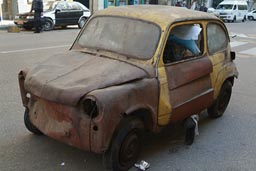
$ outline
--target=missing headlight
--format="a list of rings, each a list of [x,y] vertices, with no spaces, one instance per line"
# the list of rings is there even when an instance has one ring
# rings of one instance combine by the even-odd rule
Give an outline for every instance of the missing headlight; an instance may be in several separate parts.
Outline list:
[[[90,118],[94,118],[98,116],[98,108],[96,103],[97,102],[91,99],[85,99],[83,102],[83,111],[84,111],[86,115],[90,116]]]

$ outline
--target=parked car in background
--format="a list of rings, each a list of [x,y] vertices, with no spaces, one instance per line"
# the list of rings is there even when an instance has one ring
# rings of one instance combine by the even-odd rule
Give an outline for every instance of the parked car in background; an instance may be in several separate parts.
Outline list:
[[[56,1],[54,2],[50,2],[44,7],[44,11],[42,16],[42,20],[43,30],[47,31],[51,30],[56,26],[67,27],[65,26],[72,25],[77,25],[80,29],[84,24],[87,19],[90,15],[90,10],[79,2]],[[34,22],[34,17],[33,13],[26,13],[20,14],[16,16],[15,17],[14,23],[19,26],[25,28],[26,30],[30,30],[33,28]]]
[[[213,8],[208,8],[207,11],[207,13],[215,15],[216,17],[220,17],[220,15],[218,11],[217,11]]]
[[[256,10],[254,10],[250,12],[247,14],[247,19],[250,20],[256,20]]]
[[[216,118],[222,116],[228,105],[232,92],[234,81],[238,74],[234,61],[235,53],[231,52],[230,41],[227,28],[221,20],[214,16],[206,13],[178,7],[155,5],[142,5],[140,6],[125,6],[105,9],[97,12],[88,20],[77,37],[70,51],[54,56],[45,61],[30,68],[19,72],[19,82],[22,101],[25,108],[24,121],[28,130],[35,134],[42,134],[62,142],[84,150],[104,155],[105,166],[113,171],[127,171],[137,161],[140,149],[142,134],[146,131],[157,133],[163,128],[170,124],[181,122],[193,115],[207,109],[209,117]]]
[[[245,1],[240,1],[224,0],[226,1],[222,1],[217,7],[216,10],[219,14],[221,19],[225,21],[232,22],[240,21],[244,22],[246,19],[246,15],[248,12],[247,2]]]

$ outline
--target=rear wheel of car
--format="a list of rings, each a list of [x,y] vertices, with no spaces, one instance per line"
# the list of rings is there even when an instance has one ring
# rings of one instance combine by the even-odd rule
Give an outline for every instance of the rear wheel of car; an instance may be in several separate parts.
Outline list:
[[[251,16],[248,16],[248,20],[253,20],[255,19]]]
[[[24,123],[26,128],[31,132],[37,135],[42,135],[43,133],[32,124],[29,117],[29,110],[27,107],[24,113]]]
[[[52,30],[54,25],[52,20],[47,18],[47,20],[46,18],[43,25],[43,29],[44,31],[48,31]]]
[[[86,22],[87,18],[83,17],[83,19],[82,17],[78,24],[78,27],[81,29],[84,25]]]
[[[103,160],[104,162],[105,167],[114,171],[126,171],[130,169],[134,164],[137,160],[140,152],[141,138],[141,134],[144,128],[144,126],[143,122],[135,117],[131,117],[121,121],[119,128],[118,126],[118,128],[116,133],[114,134],[112,142],[110,147],[107,152],[105,152]]]
[[[213,104],[213,105],[208,108],[208,115],[212,118],[217,118],[221,116],[222,116],[226,109],[230,100],[230,99],[232,92],[232,85],[230,81],[225,81],[221,88],[220,92],[216,100]]]
[[[26,30],[32,30],[33,27],[31,26],[24,26],[22,27]]]

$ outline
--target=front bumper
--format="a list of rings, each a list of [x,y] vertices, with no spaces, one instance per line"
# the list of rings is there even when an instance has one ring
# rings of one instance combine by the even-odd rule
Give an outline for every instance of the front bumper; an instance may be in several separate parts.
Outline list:
[[[34,20],[32,19],[17,19],[13,21],[15,22],[14,23],[19,26],[22,27],[33,27],[34,25]]]
[[[231,15],[220,15],[219,18],[223,20],[231,20],[229,21],[233,20],[233,16]]]

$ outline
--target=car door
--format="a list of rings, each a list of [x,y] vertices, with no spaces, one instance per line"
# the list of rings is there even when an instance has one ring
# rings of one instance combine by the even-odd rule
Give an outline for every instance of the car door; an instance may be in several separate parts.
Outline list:
[[[199,112],[204,109],[212,103],[213,99],[213,89],[211,83],[212,64],[207,55],[205,51],[205,47],[203,29],[202,25],[199,22],[194,24],[183,24],[172,27],[168,37],[167,42],[164,49],[163,56],[164,69],[165,71],[167,84],[164,84],[168,87],[161,86],[161,88],[166,89],[165,92],[168,92],[168,98],[171,109],[170,114],[169,121],[174,122],[182,120],[191,115]],[[163,82],[159,84],[164,85]]]
[[[64,2],[59,2],[56,7],[55,13],[56,25],[68,25],[69,23],[69,18],[68,18],[69,16],[70,8],[67,2],[63,1]]]
[[[69,3],[70,8],[69,17],[68,15],[69,20],[69,24],[78,24],[79,17],[80,18],[83,14],[83,10],[78,3],[74,2],[70,2],[72,3]]]

